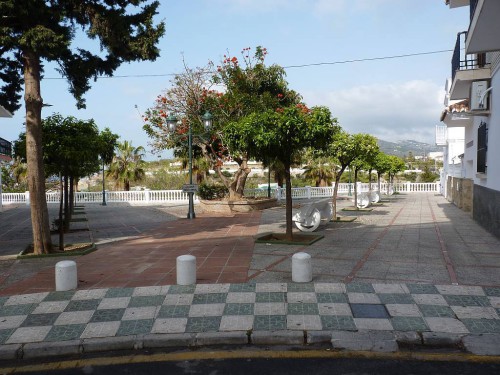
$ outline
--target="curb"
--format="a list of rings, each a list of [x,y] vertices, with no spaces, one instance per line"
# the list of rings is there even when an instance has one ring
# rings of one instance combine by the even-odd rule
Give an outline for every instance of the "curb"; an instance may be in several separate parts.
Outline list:
[[[464,335],[428,332],[374,331],[367,330],[363,331],[263,331],[249,332],[245,331],[134,335],[128,336],[94,338],[53,342],[39,342],[33,343],[0,345],[0,360],[4,361],[81,355],[87,353],[95,353],[111,351],[133,351],[146,349],[208,347],[217,346],[269,346],[278,345],[296,347],[315,347],[329,345],[334,350],[338,351],[391,353],[406,352],[415,348],[434,350],[449,350],[455,353],[472,354],[482,356],[500,356],[500,334],[490,334]]]

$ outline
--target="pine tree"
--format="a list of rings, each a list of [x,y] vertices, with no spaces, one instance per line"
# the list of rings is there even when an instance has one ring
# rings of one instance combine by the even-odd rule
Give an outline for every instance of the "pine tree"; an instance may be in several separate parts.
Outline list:
[[[41,85],[44,61],[55,62],[59,65],[59,71],[69,82],[69,90],[76,100],[78,108],[86,108],[83,96],[90,88],[90,79],[101,75],[112,76],[114,71],[124,62],[154,60],[160,55],[156,46],[160,38],[164,33],[164,22],[154,25],[153,18],[157,13],[158,1],[149,2],[145,0],[50,0],[7,0],[0,3],[0,77],[4,84],[0,89],[0,104],[12,112],[20,108],[21,93],[24,83],[24,96],[26,111],[26,128],[28,175],[28,185],[30,196],[34,250],[36,254],[52,252],[52,247],[44,185],[44,172],[42,156],[42,130],[41,111],[43,104]],[[75,38],[84,32],[91,39],[97,39],[100,43],[102,56],[74,45]]]

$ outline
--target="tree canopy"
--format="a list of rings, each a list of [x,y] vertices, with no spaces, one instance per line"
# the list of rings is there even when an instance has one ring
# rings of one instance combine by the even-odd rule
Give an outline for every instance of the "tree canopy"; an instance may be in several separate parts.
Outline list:
[[[78,108],[86,107],[83,95],[90,89],[90,79],[96,79],[100,75],[110,76],[124,62],[147,60],[155,60],[160,54],[156,46],[165,29],[163,21],[155,25],[153,19],[157,12],[159,1],[135,0],[73,0],[53,0],[49,1],[33,0],[6,0],[0,2],[0,77],[4,84],[0,88],[0,104],[12,112],[19,109],[23,82],[26,113],[26,127],[28,176],[34,249],[35,254],[52,252],[48,212],[43,181],[44,175],[42,143],[42,126],[41,111],[43,104],[41,89],[44,62],[57,62],[59,72],[69,82],[69,90],[74,97]],[[83,34],[100,43],[99,53],[83,48],[78,37]]]

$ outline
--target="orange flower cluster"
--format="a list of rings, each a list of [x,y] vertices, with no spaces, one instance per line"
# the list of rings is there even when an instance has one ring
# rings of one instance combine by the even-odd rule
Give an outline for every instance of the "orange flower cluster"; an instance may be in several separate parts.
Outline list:
[[[295,106],[300,110],[301,110],[302,113],[306,114],[310,112],[310,110],[306,105],[302,103],[299,103]]]

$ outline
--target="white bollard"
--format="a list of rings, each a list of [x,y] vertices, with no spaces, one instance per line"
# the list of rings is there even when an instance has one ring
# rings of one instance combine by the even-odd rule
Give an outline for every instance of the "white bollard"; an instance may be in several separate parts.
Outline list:
[[[196,257],[191,255],[181,255],[176,258],[177,282],[178,285],[191,285],[196,283]]]
[[[293,255],[292,260],[292,282],[312,282],[312,270],[311,257],[308,253],[300,252]]]
[[[55,277],[56,291],[68,291],[77,288],[77,269],[76,262],[67,260],[65,261],[61,261],[56,264],[55,271]]]

